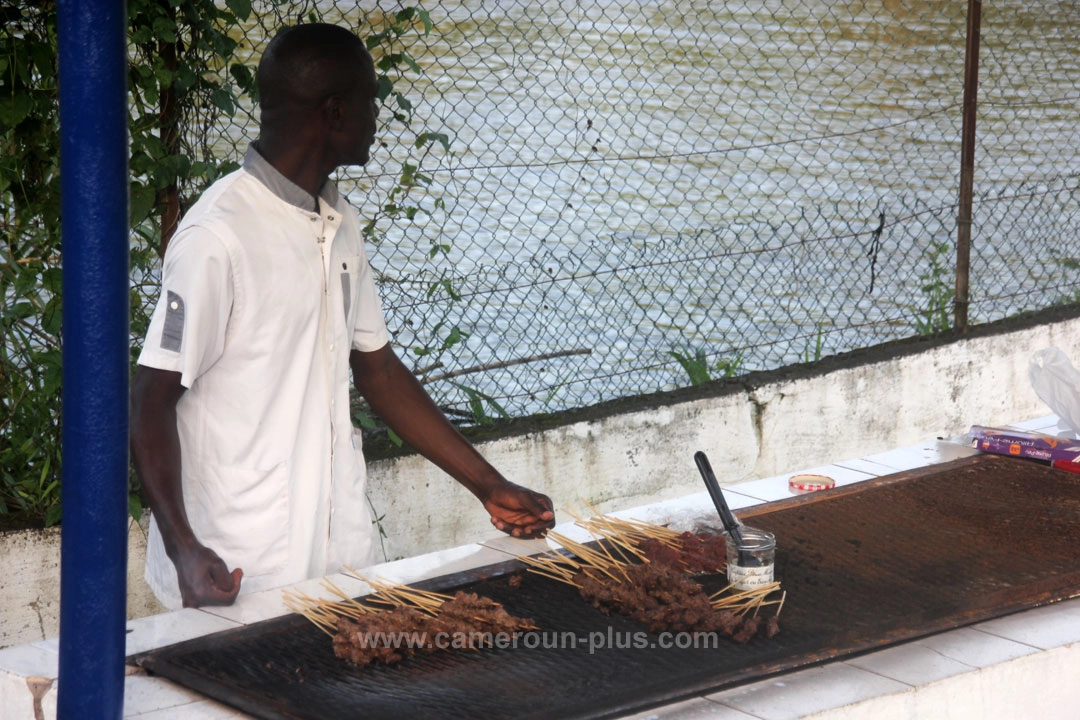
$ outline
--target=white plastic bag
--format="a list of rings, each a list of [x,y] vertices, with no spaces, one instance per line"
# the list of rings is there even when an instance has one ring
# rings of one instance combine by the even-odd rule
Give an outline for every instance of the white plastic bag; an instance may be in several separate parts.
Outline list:
[[[1075,433],[1080,434],[1080,374],[1063,351],[1056,347],[1050,347],[1034,353],[1029,366],[1029,375],[1032,386],[1035,392],[1061,420],[1062,424],[1066,425]]]

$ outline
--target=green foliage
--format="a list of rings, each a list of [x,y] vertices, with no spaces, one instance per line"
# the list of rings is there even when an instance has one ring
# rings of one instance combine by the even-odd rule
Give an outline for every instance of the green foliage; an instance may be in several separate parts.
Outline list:
[[[232,36],[251,13],[250,0],[229,0],[223,9],[211,0],[133,0],[128,3],[129,70],[128,74],[131,145],[131,216],[133,227],[149,221],[153,227],[141,237],[145,241],[155,234],[160,237],[159,219],[153,213],[160,212],[164,193],[174,189],[185,201],[237,166],[234,161],[216,157],[202,128],[215,128],[223,117],[232,117],[239,108],[241,95],[255,96],[254,69],[237,60],[238,41]]]
[[[802,358],[804,362],[815,362],[821,359],[823,353],[824,333],[824,323],[818,323],[812,347],[809,341],[805,345]]]
[[[721,359],[714,366],[710,366],[708,356],[704,348],[698,348],[692,351],[688,348],[669,351],[668,355],[674,358],[688,375],[691,385],[694,386],[710,382],[715,379],[736,377],[740,372],[743,353],[739,352],[735,356]],[[718,375],[713,376],[714,370]]]
[[[929,268],[919,275],[920,284],[919,288],[924,298],[923,307],[917,311],[915,323],[916,332],[924,335],[945,331],[952,327],[951,313],[955,294],[954,276],[950,261],[952,256],[952,245],[948,240],[932,242],[928,255]]]
[[[55,14],[52,9],[4,4],[0,9],[0,200],[0,359],[0,512],[16,523],[56,523],[59,518],[61,367],[60,322],[61,318],[58,101]]]
[[[501,419],[509,419],[509,414],[495,398],[481,391],[453,381],[448,382],[463,392],[468,399],[473,422],[479,425],[493,425],[493,417],[488,414],[488,409],[493,410]]]
[[[740,351],[735,356],[719,360],[716,367],[720,374],[720,378],[731,378],[738,375],[742,372],[741,367],[744,351]]]
[[[707,355],[703,348],[697,348],[691,356],[689,349],[682,351],[675,350],[669,351],[669,355],[677,360],[689,377],[691,385],[698,385],[712,381]]]
[[[56,9],[53,3],[15,5],[5,2],[0,8],[0,236],[0,331],[4,339],[0,347],[0,513],[7,523],[54,525],[60,518],[61,440],[61,264]],[[184,127],[211,127],[221,116],[236,113],[239,95],[253,91],[253,71],[235,58],[238,43],[230,35],[251,12],[249,0],[229,0],[222,9],[211,0],[131,0],[128,4],[131,247],[131,330],[134,341],[142,338],[148,323],[148,299],[156,293],[161,208],[168,194],[193,195],[236,164],[215,158],[206,144]],[[133,516],[141,515],[142,503],[133,487],[128,507]]]

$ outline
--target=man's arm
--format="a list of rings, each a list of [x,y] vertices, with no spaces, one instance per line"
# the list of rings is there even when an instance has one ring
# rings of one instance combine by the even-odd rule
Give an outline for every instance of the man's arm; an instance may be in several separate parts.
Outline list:
[[[350,361],[356,386],[374,411],[405,441],[472,492],[483,504],[491,516],[492,524],[501,531],[523,538],[537,537],[555,524],[551,501],[546,496],[510,482],[488,463],[443,415],[414,376],[404,365],[389,346],[371,352],[351,351]]]
[[[195,536],[187,517],[183,497],[180,447],[176,421],[176,405],[185,390],[180,373],[138,366],[132,386],[131,447],[136,471],[162,537],[166,552],[176,567],[184,607],[231,604],[239,591],[243,571],[238,568],[231,572],[215,552],[201,544]]]

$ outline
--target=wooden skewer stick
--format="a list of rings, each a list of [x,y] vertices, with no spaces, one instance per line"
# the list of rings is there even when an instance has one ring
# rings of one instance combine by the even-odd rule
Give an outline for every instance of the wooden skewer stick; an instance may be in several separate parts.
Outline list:
[[[352,617],[356,617],[359,615],[372,613],[374,610],[351,597],[343,590],[328,578],[323,578],[321,585],[326,589],[341,598],[343,603],[348,607],[349,611],[347,614]]]
[[[602,555],[581,544],[571,540],[556,533],[549,532],[549,536],[552,536],[557,542],[573,552],[580,558],[586,562],[588,567],[586,569],[594,569],[602,573],[618,584],[623,582],[610,572],[611,563]]]
[[[625,570],[625,562],[615,559],[602,539],[598,538],[597,546],[602,551],[603,555],[606,559],[609,568],[616,568],[623,577],[628,585],[631,581]],[[596,553],[598,558],[600,553]],[[581,547],[586,547],[582,545]]]
[[[321,610],[307,605],[298,599],[292,596],[286,595],[283,599],[284,603],[289,609],[302,615],[314,624],[321,630],[332,637],[334,636],[336,623],[330,623]]]
[[[572,585],[577,586],[572,579],[577,572],[576,568],[569,567],[549,558],[536,558],[519,556],[519,559],[528,566],[528,571],[537,574],[562,582]]]

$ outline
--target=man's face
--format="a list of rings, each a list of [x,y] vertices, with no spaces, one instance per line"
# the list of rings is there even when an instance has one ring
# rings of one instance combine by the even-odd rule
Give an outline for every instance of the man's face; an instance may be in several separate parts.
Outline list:
[[[369,161],[371,149],[374,143],[377,124],[378,104],[376,97],[377,82],[373,66],[369,60],[365,63],[361,63],[359,71],[360,77],[344,103],[345,113],[345,121],[343,125],[342,165],[365,165]]]

